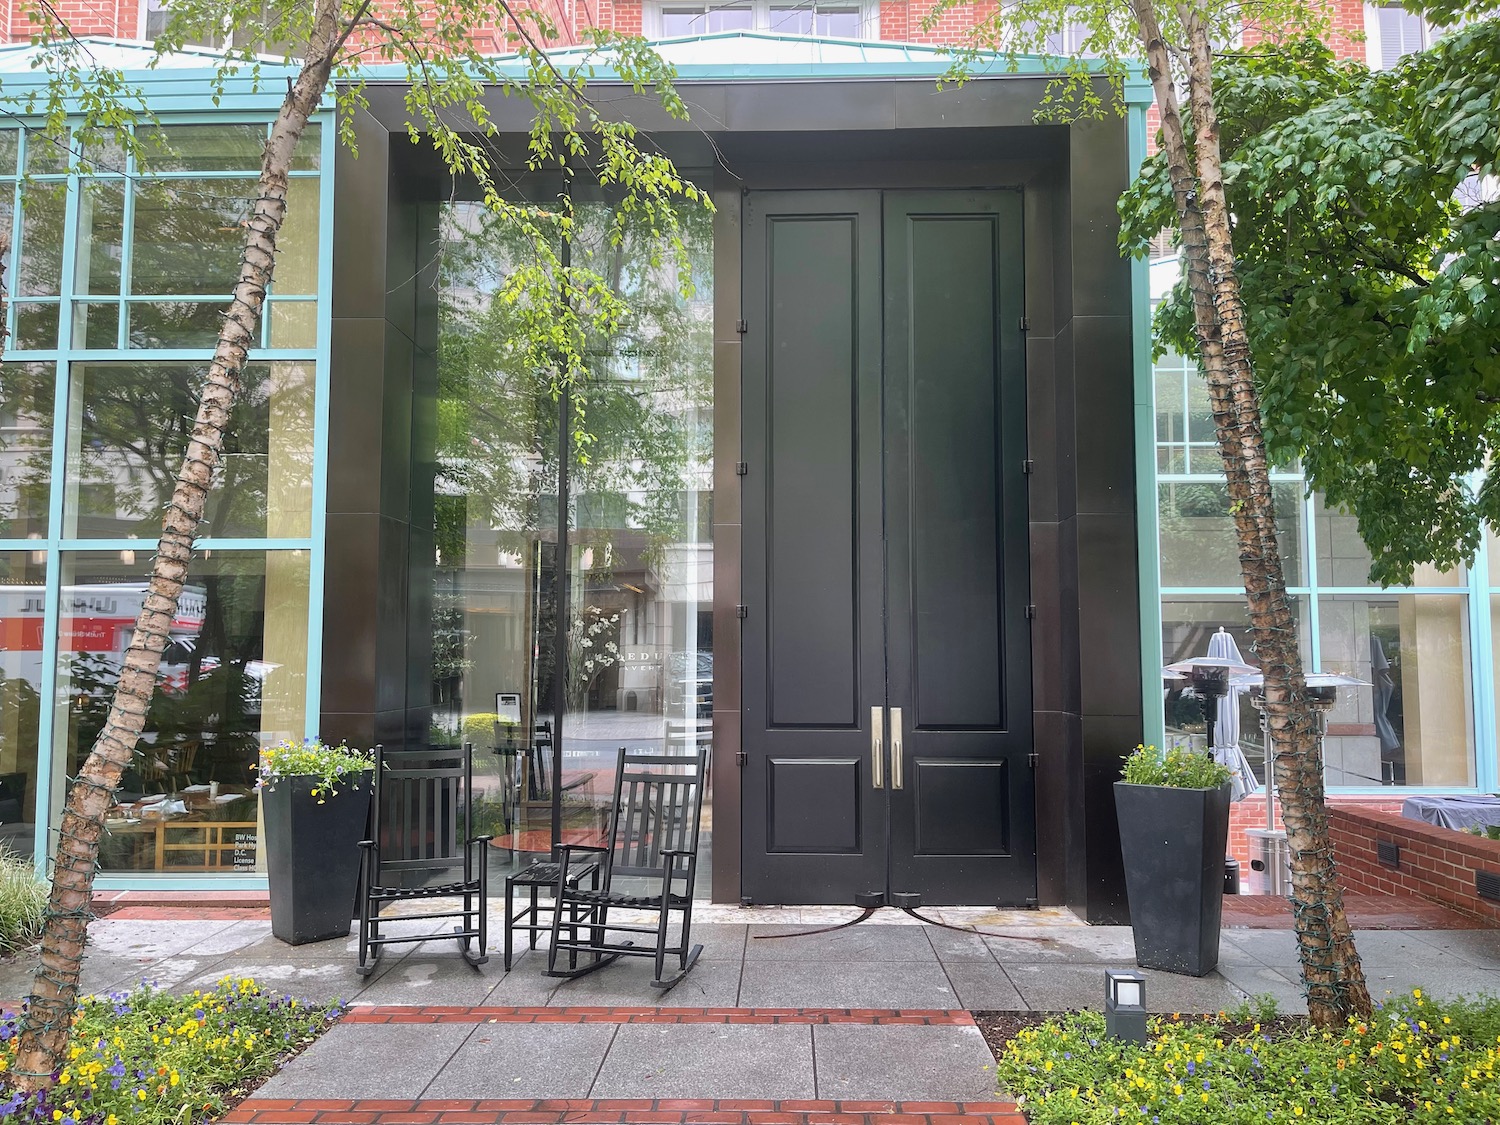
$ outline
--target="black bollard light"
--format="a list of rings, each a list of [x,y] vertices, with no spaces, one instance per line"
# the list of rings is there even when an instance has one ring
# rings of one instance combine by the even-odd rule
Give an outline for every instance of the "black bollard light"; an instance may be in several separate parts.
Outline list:
[[[1106,986],[1105,1005],[1106,1033],[1113,1038],[1144,1044],[1147,1039],[1147,1017],[1144,999],[1145,978],[1139,972],[1105,970]]]

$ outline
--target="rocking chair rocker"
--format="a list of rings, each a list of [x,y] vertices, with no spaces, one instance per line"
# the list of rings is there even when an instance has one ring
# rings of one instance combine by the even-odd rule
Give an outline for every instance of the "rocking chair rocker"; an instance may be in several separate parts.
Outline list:
[[[706,748],[689,755],[663,755],[656,752],[632,751],[622,747],[619,751],[607,848],[563,843],[558,850],[559,871],[546,976],[576,978],[610,964],[621,956],[655,957],[654,987],[667,990],[682,980],[698,960],[703,946],[689,944],[697,860],[698,836],[706,768]],[[571,884],[567,876],[575,852],[599,853],[603,872],[599,890]],[[658,913],[656,925],[609,924],[608,915],[611,907]],[[654,936],[652,946],[606,942],[606,930]],[[558,952],[567,950],[571,964],[580,952],[594,955],[582,967],[558,968]],[[677,945],[667,945],[671,912],[681,912],[681,934]],[[665,975],[668,954],[680,962],[672,976]],[[617,881],[629,879],[639,884],[627,891],[620,889]]]

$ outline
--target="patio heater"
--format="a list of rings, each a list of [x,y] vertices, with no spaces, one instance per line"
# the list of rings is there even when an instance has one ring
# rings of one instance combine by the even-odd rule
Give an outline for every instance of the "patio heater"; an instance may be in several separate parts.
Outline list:
[[[1285,828],[1277,829],[1275,818],[1275,785],[1273,767],[1274,757],[1269,722],[1265,709],[1263,678],[1258,673],[1236,680],[1236,686],[1249,688],[1252,704],[1259,711],[1264,751],[1265,785],[1265,827],[1247,830],[1251,854],[1250,893],[1288,897],[1291,890],[1290,857]],[[1319,672],[1305,675],[1307,694],[1316,712],[1318,727],[1317,736],[1321,744],[1326,735],[1329,714],[1337,702],[1338,690],[1343,687],[1370,686],[1369,682],[1338,673]]]
[[[1232,658],[1203,656],[1180,661],[1166,666],[1163,670],[1164,678],[1188,680],[1196,696],[1203,700],[1208,752],[1212,755],[1215,742],[1215,728],[1218,700],[1228,694],[1234,681],[1242,683],[1244,678],[1257,674],[1257,669]]]

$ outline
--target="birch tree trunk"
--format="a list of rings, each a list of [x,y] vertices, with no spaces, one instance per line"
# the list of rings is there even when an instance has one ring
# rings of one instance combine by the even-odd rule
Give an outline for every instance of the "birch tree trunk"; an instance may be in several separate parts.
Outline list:
[[[191,438],[167,508],[149,582],[104,728],[69,790],[58,838],[52,888],[41,941],[40,960],[21,1025],[13,1079],[23,1091],[48,1085],[66,1057],[70,1024],[76,1005],[86,929],[101,832],[123,769],[129,764],[144,727],[160,661],[188,571],[194,538],[203,513],[249,349],[257,339],[266,292],[274,273],[277,238],[285,217],[288,180],[294,149],[326,91],[336,53],[343,43],[337,0],[316,0],[306,58],[276,117],[263,156],[257,194],[248,222],[239,273],[201,394]]]
[[[1316,1026],[1332,1027],[1371,1010],[1370,1000],[1343,906],[1329,835],[1317,717],[1307,696],[1295,618],[1288,598],[1276,533],[1269,470],[1234,259],[1212,87],[1212,54],[1206,25],[1187,4],[1176,8],[1189,39],[1188,77],[1194,125],[1194,148],[1190,157],[1174,81],[1172,59],[1151,0],[1131,0],[1162,118],[1162,140],[1181,228],[1183,262],[1192,299],[1197,337],[1225,470],[1255,648],[1264,676],[1265,706],[1274,752],[1273,775],[1280,792],[1293,868],[1294,922],[1310,1018]]]

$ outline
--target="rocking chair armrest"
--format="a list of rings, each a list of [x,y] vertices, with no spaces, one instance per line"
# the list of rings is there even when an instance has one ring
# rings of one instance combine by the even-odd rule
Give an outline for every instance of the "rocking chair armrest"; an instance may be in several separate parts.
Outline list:
[[[696,850],[692,849],[664,849],[659,850],[658,854],[663,856],[682,857],[696,857]]]
[[[376,847],[376,841],[372,840],[362,840],[358,842],[358,846],[363,849],[372,849]]]
[[[494,834],[482,834],[471,837],[467,842],[470,845],[488,843],[494,839]]]
[[[558,844],[559,853],[565,858],[573,851],[583,851],[604,854],[610,851],[608,847],[602,846],[579,844]]]

